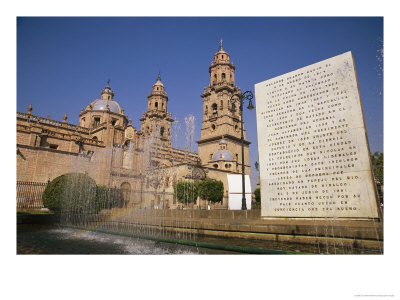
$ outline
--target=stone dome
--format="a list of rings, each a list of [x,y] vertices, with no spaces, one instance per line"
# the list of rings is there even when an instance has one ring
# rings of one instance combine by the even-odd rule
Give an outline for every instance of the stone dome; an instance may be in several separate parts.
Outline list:
[[[109,94],[113,93],[113,92],[110,87],[110,86],[107,85],[103,91],[101,92],[107,93],[111,93]]]
[[[157,79],[155,83],[153,84],[153,88],[157,86],[164,87],[163,82],[162,84],[161,79],[160,74],[159,74]]]
[[[213,155],[212,160],[215,161],[223,160],[226,161],[232,161],[233,159],[231,153],[227,150],[219,150]]]
[[[107,106],[107,101],[109,106],[110,112],[121,114],[121,110],[119,105],[116,101],[112,100],[105,100],[99,99],[95,101],[91,104],[93,105],[92,110],[98,110],[105,111]]]
[[[114,92],[112,91],[110,86],[109,83],[110,80],[109,80],[106,86],[101,92],[102,97],[103,101],[105,99],[110,99],[112,100],[114,96]]]
[[[227,54],[229,57],[229,55],[224,49],[223,51],[222,39],[220,40],[220,44],[219,51],[214,55],[223,54]]]
[[[157,81],[153,86],[160,86],[164,87],[163,83],[161,81]]]

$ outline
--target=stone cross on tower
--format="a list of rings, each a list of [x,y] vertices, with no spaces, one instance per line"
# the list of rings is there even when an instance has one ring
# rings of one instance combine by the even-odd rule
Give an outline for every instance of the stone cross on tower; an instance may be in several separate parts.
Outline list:
[[[223,41],[221,37],[220,42],[220,50],[223,50]]]

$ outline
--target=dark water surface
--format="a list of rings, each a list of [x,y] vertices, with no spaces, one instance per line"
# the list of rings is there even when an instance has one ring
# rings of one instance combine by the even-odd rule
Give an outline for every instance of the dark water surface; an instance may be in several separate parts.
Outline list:
[[[152,254],[156,255],[163,254],[239,254],[236,252],[203,248],[155,241],[124,236],[63,227],[54,225],[17,224],[17,254]],[[263,241],[255,241],[239,239],[225,239],[209,237],[197,237],[195,241],[223,245],[229,245],[253,248],[288,251],[296,253],[321,254],[381,254],[377,251],[361,249],[352,249],[328,247],[324,245],[309,245]]]
[[[160,243],[154,241],[114,235],[97,232],[44,225],[17,224],[17,254],[152,254],[156,255],[161,254],[235,254],[231,252],[219,250],[198,248],[189,246],[166,243]]]

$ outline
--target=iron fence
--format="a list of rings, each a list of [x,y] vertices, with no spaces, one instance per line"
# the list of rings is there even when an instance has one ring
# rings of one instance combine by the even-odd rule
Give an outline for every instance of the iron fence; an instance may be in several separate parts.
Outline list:
[[[17,209],[40,209],[44,207],[42,199],[42,195],[47,185],[47,181],[46,183],[37,182],[33,182],[17,181]]]
[[[123,206],[137,205],[140,204],[147,206],[150,208],[168,208],[172,205],[178,204],[176,202],[175,194],[171,192],[166,192],[142,190],[127,189],[129,190],[112,188],[108,188],[108,192],[113,191],[122,196],[123,202]],[[37,182],[17,181],[16,189],[17,209],[39,209],[44,208],[42,197],[44,191],[48,183],[46,182]],[[228,198],[224,195],[224,203]]]

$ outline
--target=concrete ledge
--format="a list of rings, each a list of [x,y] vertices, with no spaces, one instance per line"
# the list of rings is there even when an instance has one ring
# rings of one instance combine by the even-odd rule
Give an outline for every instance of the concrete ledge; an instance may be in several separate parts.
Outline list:
[[[383,241],[383,224],[374,220],[355,220],[331,219],[315,220],[263,219],[259,217],[260,211],[223,211],[169,210],[137,210],[131,211],[123,215],[117,209],[112,212],[109,211],[103,212],[102,218],[106,219],[112,219],[116,221],[131,222],[152,225],[160,225],[198,229],[219,230],[260,233],[269,234],[312,236],[328,236],[334,238],[338,237],[343,238],[374,240]]]
[[[311,236],[270,233],[261,233],[238,231],[220,230],[178,227],[168,227],[159,225],[123,223],[114,222],[110,227],[123,232],[130,231],[126,228],[133,225],[145,232],[152,232],[156,235],[160,232],[181,233],[185,235],[201,236],[228,239],[238,239],[250,241],[266,241],[301,244],[325,247],[327,246],[339,248],[347,248],[352,249],[356,248],[374,250],[383,253],[383,241],[373,240],[355,239],[339,237],[321,236]],[[94,228],[92,225],[90,228]]]
[[[318,244],[348,247],[358,247],[383,251],[383,223],[375,220],[322,219],[261,219],[260,210],[242,211],[214,210],[209,211],[193,210],[133,210],[126,212],[114,209],[113,211],[103,211],[101,216],[97,216],[99,222],[106,222],[111,219],[113,223],[128,223],[134,226],[142,226],[178,232],[186,232],[192,234],[207,235],[216,237],[250,239],[319,245]]]

